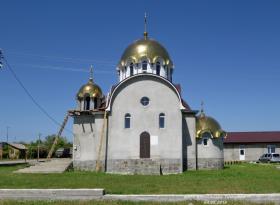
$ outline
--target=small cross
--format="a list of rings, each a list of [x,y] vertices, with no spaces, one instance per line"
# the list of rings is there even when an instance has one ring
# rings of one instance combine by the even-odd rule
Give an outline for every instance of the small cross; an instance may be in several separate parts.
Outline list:
[[[93,80],[93,66],[91,64],[90,71],[90,80]]]

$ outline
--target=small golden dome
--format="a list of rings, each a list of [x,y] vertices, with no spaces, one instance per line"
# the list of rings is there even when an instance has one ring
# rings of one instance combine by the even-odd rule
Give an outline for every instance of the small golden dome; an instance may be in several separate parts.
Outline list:
[[[83,98],[87,96],[91,97],[95,97],[100,98],[102,95],[102,91],[100,87],[98,85],[94,84],[92,79],[90,79],[87,84],[83,85],[80,89],[77,95],[78,100],[79,99]]]
[[[126,48],[124,52],[118,65],[119,68],[126,66],[128,62],[132,62],[136,63],[140,62],[143,58],[147,58],[147,60],[151,63],[156,63],[157,59],[162,59],[163,63],[163,65],[166,65],[172,68],[173,64],[167,51],[160,43],[155,40],[150,39],[147,37],[143,38],[145,39],[140,39],[134,42]]]
[[[226,137],[226,132],[223,130],[222,129],[220,125],[214,118],[207,116],[202,112],[198,117],[197,115],[196,122],[196,128],[197,138],[201,138],[204,133],[211,133],[211,135],[213,138]]]

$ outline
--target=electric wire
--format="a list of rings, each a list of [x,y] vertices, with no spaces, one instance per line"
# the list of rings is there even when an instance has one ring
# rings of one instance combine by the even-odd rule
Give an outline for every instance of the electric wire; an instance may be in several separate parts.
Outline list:
[[[22,88],[27,95],[39,110],[44,114],[55,124],[60,127],[63,125],[57,121],[41,106],[28,90],[24,85],[15,72],[8,62],[6,58],[5,58],[3,54],[2,53],[4,61],[7,66],[15,79]],[[66,128],[64,129],[72,134],[74,133]]]
[[[113,61],[105,60],[90,59],[74,58],[69,57],[53,56],[41,55],[28,53],[18,52],[14,52],[8,51],[8,53],[15,54],[15,55],[28,56],[32,57],[45,58],[55,60],[53,59],[59,60],[65,62],[77,63],[84,62],[92,62],[103,65],[112,66],[116,66],[114,62]]]

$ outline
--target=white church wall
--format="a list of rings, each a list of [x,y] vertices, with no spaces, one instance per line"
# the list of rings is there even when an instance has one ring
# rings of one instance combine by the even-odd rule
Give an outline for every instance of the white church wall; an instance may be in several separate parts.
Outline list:
[[[223,142],[223,138],[209,138],[206,145],[203,144],[203,138],[199,139],[197,139],[197,168],[200,169],[216,169],[223,168],[224,164]]]
[[[180,108],[180,100],[173,88],[161,79],[154,76],[138,76],[125,82],[119,89],[112,100],[111,114],[109,118],[108,151],[108,162],[115,160],[121,160],[140,159],[140,134],[145,131],[148,132],[153,140],[153,143],[150,147],[151,160],[159,159],[168,161],[167,163],[177,163],[177,172],[182,172],[182,116]],[[126,113],[130,113],[131,117],[131,128],[124,128],[124,117]],[[159,128],[159,113],[165,113],[165,128]],[[143,106],[140,102],[141,98],[147,96],[150,100],[149,105]],[[115,171],[117,165],[113,165],[111,166],[108,164],[109,171]]]
[[[189,170],[195,170],[196,168],[196,125],[196,121],[195,116],[187,114],[184,114],[183,119],[183,151],[184,165],[184,169]]]
[[[103,167],[104,171],[105,152],[106,148],[106,131],[104,132],[103,141],[100,158],[98,159],[98,153],[100,142],[101,131],[103,124],[103,117],[104,113],[101,112],[94,115],[83,115],[74,117],[73,130],[74,135],[73,148],[73,164],[75,169],[84,170],[95,170],[96,160],[102,160]]]

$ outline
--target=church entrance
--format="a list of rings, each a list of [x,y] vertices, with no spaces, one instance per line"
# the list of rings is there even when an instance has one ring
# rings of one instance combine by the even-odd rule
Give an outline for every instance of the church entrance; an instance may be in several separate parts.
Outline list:
[[[142,134],[141,132],[140,139],[140,158],[150,158],[150,134],[147,132],[143,132]]]

